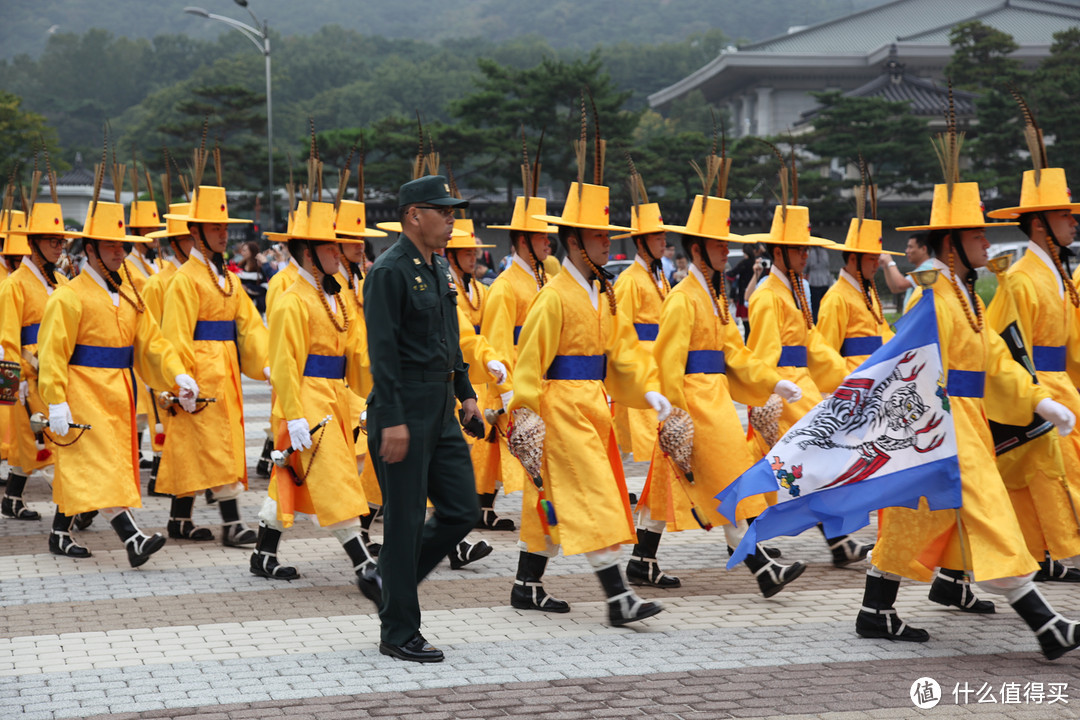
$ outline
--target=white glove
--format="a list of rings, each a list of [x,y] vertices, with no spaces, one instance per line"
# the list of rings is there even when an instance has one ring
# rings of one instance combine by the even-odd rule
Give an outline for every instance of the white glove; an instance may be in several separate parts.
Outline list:
[[[18,396],[19,402],[25,404],[27,400],[28,394],[28,382],[25,380],[21,380],[19,385]]]
[[[784,400],[789,403],[793,403],[799,401],[802,396],[801,388],[796,384],[787,380],[781,379],[776,385],[773,392],[778,395]]]
[[[182,373],[175,377],[175,382],[180,390],[178,401],[182,409],[190,413],[196,409],[195,399],[199,396],[199,388],[196,382],[191,376]]]
[[[296,451],[300,451],[311,447],[310,425],[304,417],[299,419],[287,420],[287,426],[290,437],[291,447]]]
[[[514,397],[514,392],[511,390],[500,394],[500,398],[502,402],[504,409],[508,409],[509,405]]]
[[[58,436],[62,437],[68,434],[70,424],[73,420],[68,402],[61,402],[60,404],[49,404],[49,428],[52,433]]]
[[[653,391],[649,391],[645,393],[644,398],[649,405],[657,412],[658,420],[662,422],[667,418],[671,411],[672,407],[668,399],[660,393]]]
[[[1039,402],[1035,408],[1035,412],[1053,424],[1057,429],[1060,435],[1064,436],[1071,433],[1076,423],[1076,417],[1066,406],[1051,399],[1044,399]]]
[[[271,382],[271,372],[269,367],[264,367],[263,373],[265,380],[269,385]]]
[[[506,366],[498,360],[493,360],[487,363],[486,368],[490,374],[496,378],[497,384],[501,384],[505,382],[507,374]]]

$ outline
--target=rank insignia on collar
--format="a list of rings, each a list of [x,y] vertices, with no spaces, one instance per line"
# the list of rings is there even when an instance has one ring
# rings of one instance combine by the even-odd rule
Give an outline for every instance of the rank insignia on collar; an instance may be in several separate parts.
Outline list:
[[[415,265],[419,266],[421,263],[420,259],[418,258],[413,258],[413,261]]]
[[[420,276],[415,276],[414,280],[418,283],[421,283],[422,281]]]

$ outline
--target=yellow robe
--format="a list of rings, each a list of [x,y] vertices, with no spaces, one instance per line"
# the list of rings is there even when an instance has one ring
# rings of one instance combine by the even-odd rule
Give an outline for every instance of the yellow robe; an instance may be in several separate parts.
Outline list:
[[[1065,558],[1080,554],[1080,527],[1073,508],[1080,510],[1080,435],[1075,431],[1064,438],[1054,430],[997,457],[997,467],[1007,488],[1031,554],[1041,561],[1047,549],[1054,558]],[[1059,294],[1059,274],[1029,249],[1003,278],[1006,292],[1000,287],[987,312],[988,322],[999,333],[1013,316],[1035,365],[1038,384],[1080,418],[1080,397],[1064,369],[1048,369],[1043,354],[1059,352],[1063,360],[1069,339],[1074,308],[1067,293]],[[1015,309],[1015,316],[1004,305],[1010,298]],[[990,420],[999,419],[991,413]]]
[[[620,311],[625,311],[634,323],[639,340],[646,351],[652,353],[663,300],[662,293],[654,277],[636,260],[616,280],[614,288]],[[656,439],[658,423],[656,413],[650,408],[643,410],[628,408],[620,404],[614,404],[616,436],[622,451],[632,453],[634,460],[640,462],[650,460]]]
[[[660,390],[655,363],[639,344],[630,318],[622,313],[611,316],[606,296],[600,294],[598,308],[593,307],[587,292],[566,267],[536,295],[521,333],[515,375],[515,393],[509,410],[524,407],[538,413],[547,424],[542,471],[546,495],[556,508],[563,554],[572,555],[635,541],[635,533],[607,395],[631,407],[646,407],[644,392]],[[545,375],[556,356],[606,356],[606,380],[548,380]],[[537,491],[530,481],[524,488],[521,538],[532,552],[547,546],[536,508]]]
[[[53,497],[60,511],[68,515],[109,507],[141,507],[139,473],[135,442],[135,393],[129,370],[68,364],[76,345],[119,347],[133,346],[134,369],[156,386],[175,390],[174,377],[186,371],[175,351],[148,312],[139,313],[122,299],[114,306],[109,294],[87,270],[69,283],[57,289],[46,304],[40,330],[38,352],[40,364],[39,385],[40,397],[46,404],[69,403],[74,421],[93,426],[67,447],[56,447]],[[62,442],[72,442],[80,431],[72,429]]]
[[[869,295],[875,312],[873,314],[866,304],[867,296],[848,280],[846,273],[841,273],[837,280],[822,298],[816,326],[826,343],[842,356],[846,365],[846,372],[850,373],[869,357],[869,353],[857,354],[858,348],[852,348],[853,342],[845,348],[845,341],[856,338],[881,338],[882,344],[892,338],[894,334],[886,322],[880,303],[876,295]],[[880,323],[875,314],[882,319]]]
[[[168,286],[177,272],[177,266],[171,261],[166,261],[158,272],[151,276],[143,287],[142,295],[148,310],[153,316],[156,322],[161,325],[164,306],[164,296]],[[156,426],[151,434],[151,444],[154,451],[159,453],[163,450],[169,416],[168,411],[163,411],[154,404],[149,408],[148,421],[154,422],[155,426],[160,425],[160,431]],[[152,403],[156,403],[154,396],[156,392],[153,388],[149,388],[149,399]]]
[[[691,466],[696,481],[693,486],[677,474],[672,461],[664,455],[655,441],[649,476],[638,507],[648,507],[652,518],[667,521],[669,531],[700,527],[691,512],[690,497],[699,512],[714,525],[728,524],[728,520],[716,511],[715,496],[754,464],[732,398],[749,405],[764,405],[780,377],[776,370],[762,362],[745,347],[738,327],[732,322],[722,323],[714,308],[710,294],[696,273],[691,272],[686,280],[677,284],[663,303],[659,321],[659,332],[653,351],[660,373],[661,391],[674,405],[690,413],[695,427]],[[726,370],[722,373],[687,372],[688,357],[704,351],[723,351]],[[738,506],[737,519],[755,517],[767,508],[764,495],[744,499]]]
[[[267,292],[265,298],[266,314],[268,318],[278,297],[294,283],[299,276],[298,267],[294,261],[290,261],[287,265],[272,276],[268,282]]]
[[[360,416],[366,409],[366,399],[372,388],[372,381],[367,346],[367,335],[363,309],[363,278],[355,279],[355,287],[350,290],[343,276],[339,273],[337,277],[343,289],[339,295],[346,301],[350,318],[357,323],[354,355],[360,365],[361,377],[361,385],[355,392],[349,393],[350,409],[350,420],[354,427],[359,427]],[[374,470],[374,463],[364,461],[367,454],[367,445],[365,437],[362,433],[354,443],[357,461],[365,463],[359,477],[367,501],[372,504],[382,504],[382,496]]]
[[[790,288],[775,274],[770,273],[751,296],[748,309],[751,331],[746,344],[755,355],[768,366],[777,367],[780,377],[800,385],[803,395],[796,403],[783,403],[779,421],[779,437],[822,399],[822,393],[831,393],[843,380],[847,373],[847,365],[837,352],[827,344],[816,327],[807,328],[801,311],[796,305]],[[806,347],[807,367],[779,366],[782,350],[786,347]],[[755,433],[752,438],[754,457],[763,457],[769,449],[762,437]]]
[[[217,398],[195,414],[179,412],[170,418],[168,438],[164,448],[156,487],[158,491],[174,495],[183,495],[237,482],[248,483],[240,371],[256,380],[264,380],[264,369],[267,365],[267,331],[258,312],[236,276],[232,275],[232,295],[225,298],[210,278],[207,265],[193,254],[174,276],[165,294],[162,330],[174,345],[188,374],[196,379],[202,396]],[[196,323],[206,321],[231,324],[237,341],[195,340]]]
[[[148,262],[134,250],[123,260],[124,268],[120,269],[120,274],[126,284],[129,272],[133,284],[140,295],[144,293],[147,281],[158,272],[158,264]],[[137,415],[147,415],[148,420],[152,425],[154,416],[152,393],[152,389],[136,374],[138,392],[137,399]],[[152,445],[155,431],[152,426],[150,432]],[[162,449],[159,445],[155,445],[153,449],[158,452]]]
[[[962,302],[942,272],[933,286],[942,362],[946,375],[954,371],[985,372],[984,398],[950,396],[951,413],[955,430],[961,476],[963,507],[959,510],[928,511],[924,500],[919,509],[887,508],[880,513],[879,538],[873,552],[873,564],[881,570],[925,582],[932,579],[935,567],[972,570],[975,581],[1026,575],[1039,569],[1028,550],[1008,493],[994,462],[994,447],[986,416],[990,414],[1009,424],[1025,425],[1032,420],[1034,406],[1049,395],[1046,389],[1033,384],[1026,372],[1013,360],[1002,338],[988,326],[977,334],[969,327]],[[910,299],[913,304],[922,296],[918,288]],[[959,533],[958,515],[963,531]]]
[[[269,317],[270,337],[271,379],[283,417],[275,431],[278,449],[290,446],[287,419],[306,418],[312,427],[328,415],[333,416],[328,424],[312,435],[312,447],[293,455],[293,466],[304,483],[298,487],[288,472],[274,466],[268,493],[278,504],[278,517],[286,527],[291,527],[296,511],[316,516],[322,527],[367,514],[369,510],[356,470],[350,395],[364,386],[363,363],[358,356],[357,327],[364,325],[351,318],[347,332],[338,332],[328,316],[313,285],[302,277],[278,298]],[[345,380],[306,376],[304,371],[310,355],[345,357]],[[337,316],[341,322],[341,311],[338,307]]]
[[[481,323],[481,333],[507,368],[508,374],[512,374],[517,360],[519,336],[529,307],[538,292],[536,278],[513,261],[508,268],[495,279],[486,295],[486,306]],[[498,443],[477,443],[473,445],[472,456],[478,488],[492,488],[484,492],[493,492],[497,480],[501,480],[505,494],[517,491],[531,483],[520,464],[509,452],[505,438],[509,417],[502,415],[499,422]],[[490,407],[498,410],[502,405],[499,394],[513,389],[509,380],[504,386],[493,386],[478,399],[482,409]]]
[[[0,460],[8,460],[9,456],[12,433],[10,417],[10,406],[0,405]],[[4,258],[0,255],[0,285],[9,275]]]
[[[38,347],[35,338],[39,334],[41,321],[50,292],[31,268],[29,262],[25,262],[4,281],[0,283],[0,344],[3,348],[5,359],[21,364],[21,379],[27,381],[29,412],[40,412],[48,416],[48,408],[40,398],[38,384],[38,370],[23,355],[24,351],[36,356]],[[48,437],[44,437],[44,451],[40,460],[34,432],[32,432],[26,407],[17,400],[15,405],[6,407],[10,414],[0,420],[10,423],[10,438],[9,463],[22,469],[25,474],[53,464],[54,445]],[[56,272],[57,287],[62,287],[68,279]]]

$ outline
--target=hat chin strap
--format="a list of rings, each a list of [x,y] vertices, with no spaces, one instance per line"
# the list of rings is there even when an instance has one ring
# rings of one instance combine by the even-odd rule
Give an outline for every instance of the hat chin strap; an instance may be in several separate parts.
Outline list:
[[[956,229],[949,229],[950,238],[954,251],[967,269],[964,279],[971,292],[974,293],[974,286],[977,279],[977,273],[971,264],[964,249],[959,233]]]
[[[340,293],[341,287],[335,277],[325,271],[316,251],[316,243],[312,241],[307,241],[306,243],[311,253],[313,264],[320,274],[320,284],[323,290],[329,295],[336,295]]]
[[[648,247],[648,241],[635,240],[639,253],[647,259],[650,271],[655,275],[662,275],[663,269],[661,260],[657,258],[653,255]]]
[[[1073,252],[1068,246],[1061,243],[1058,239],[1052,228],[1044,211],[1037,211],[1036,216],[1042,223],[1047,236],[1057,247],[1059,256],[1063,265],[1064,272],[1070,277],[1072,272],[1069,261],[1073,254]]]
[[[56,288],[56,279],[55,275],[56,267],[54,263],[46,261],[43,254],[41,252],[38,239],[34,238],[31,242],[32,253],[31,258],[34,263],[42,273],[49,283],[51,288]]]

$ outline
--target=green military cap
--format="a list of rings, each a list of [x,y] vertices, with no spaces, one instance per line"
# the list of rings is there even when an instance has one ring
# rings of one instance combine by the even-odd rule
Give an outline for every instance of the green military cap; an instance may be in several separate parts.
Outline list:
[[[468,201],[453,197],[447,179],[440,175],[428,175],[404,184],[399,188],[399,209],[411,204],[425,203],[438,206],[459,207],[463,208],[468,206]]]

